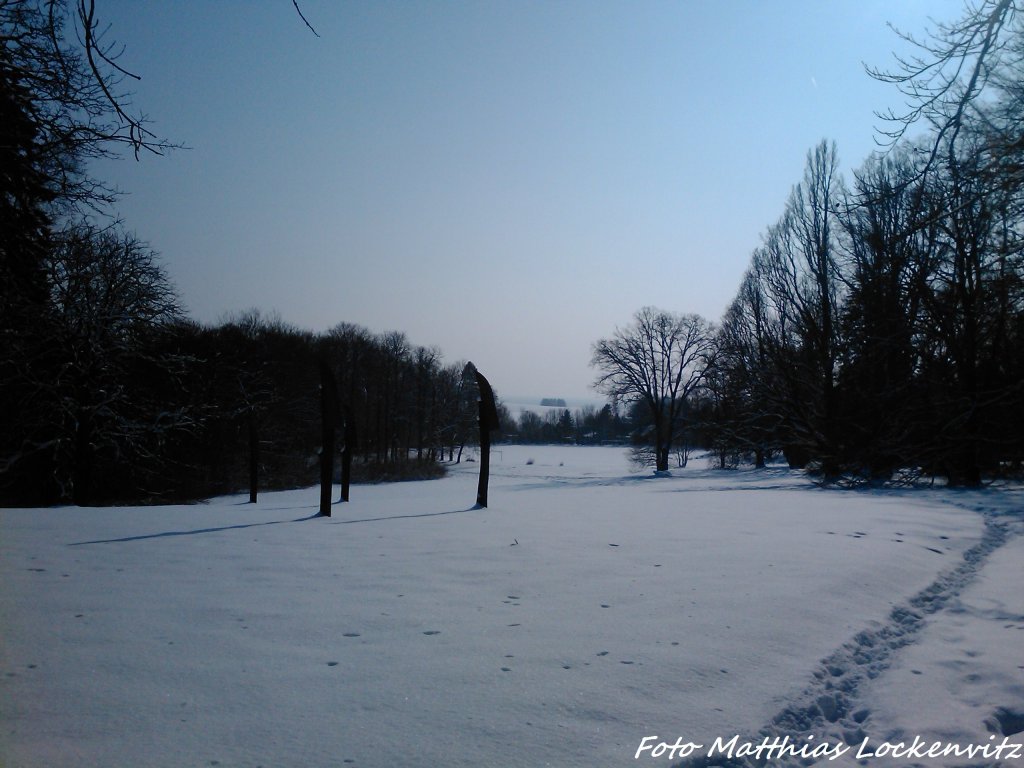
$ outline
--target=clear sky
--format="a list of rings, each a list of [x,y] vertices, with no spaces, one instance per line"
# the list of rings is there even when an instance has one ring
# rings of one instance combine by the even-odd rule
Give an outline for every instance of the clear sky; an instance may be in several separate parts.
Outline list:
[[[120,63],[142,75],[133,99],[163,136],[191,147],[163,157],[105,163],[95,171],[129,193],[117,206],[125,224],[158,251],[191,316],[209,323],[256,306],[315,332],[347,320],[375,331],[404,330],[414,344],[439,346],[447,361],[472,360],[503,396],[592,397],[591,345],[647,305],[719,319],[731,300],[762,232],[781,215],[790,187],[801,178],[807,151],[822,138],[835,139],[847,173],[875,148],[875,110],[900,103],[893,88],[869,79],[862,65],[888,65],[894,50],[906,50],[885,22],[919,34],[931,18],[957,18],[960,0],[782,0],[768,1],[434,0],[419,2],[301,0],[300,7],[321,37],[310,34],[288,0],[151,1],[99,0],[99,12],[126,49]]]

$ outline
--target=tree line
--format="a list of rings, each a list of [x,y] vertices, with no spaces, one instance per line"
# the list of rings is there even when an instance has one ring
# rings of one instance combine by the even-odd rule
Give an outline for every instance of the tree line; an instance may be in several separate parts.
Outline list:
[[[609,403],[600,408],[588,404],[573,411],[567,408],[548,408],[542,413],[529,409],[523,409],[517,417],[507,416],[502,427],[502,438],[507,441],[528,444],[544,443],[553,444],[597,445],[626,443],[636,428],[634,420],[629,413],[622,414]]]
[[[401,332],[377,334],[355,325],[341,324],[325,333],[309,333],[253,311],[211,327],[189,320],[154,252],[107,213],[118,195],[90,173],[90,161],[128,149],[136,154],[161,154],[174,146],[154,134],[121,85],[135,76],[116,61],[119,48],[109,39],[92,0],[0,0],[0,279],[0,502],[7,504],[79,503],[194,498],[247,487],[253,467],[266,488],[315,483],[321,434],[320,367],[333,371],[340,400],[352,414],[356,479],[436,476],[438,458],[457,460],[476,429],[476,386],[463,381],[463,364],[445,364],[438,349],[416,346]]]
[[[368,481],[439,476],[441,459],[459,460],[466,445],[477,442],[476,390],[463,381],[463,363],[446,364],[437,349],[413,345],[402,332],[375,333],[345,322],[322,334],[304,331],[253,310],[212,327],[185,318],[152,254],[131,237],[112,232],[76,232],[74,243],[66,242],[43,257],[50,274],[49,296],[38,309],[36,330],[23,336],[19,354],[4,357],[1,383],[4,414],[2,485],[4,503],[34,504],[70,501],[79,504],[199,498],[248,487],[251,462],[257,462],[260,487],[281,489],[315,483],[321,437],[320,364],[325,363],[334,374],[340,402],[348,408],[355,427],[352,451],[354,479]]]
[[[1024,457],[1024,143],[1024,30],[1017,2],[990,0],[969,6],[959,21],[937,25],[925,41],[908,38],[919,55],[899,60],[895,72],[872,71],[872,76],[897,85],[911,105],[905,114],[887,113],[889,148],[868,158],[847,183],[841,176],[836,145],[824,140],[809,152],[802,180],[793,187],[779,220],[769,226],[720,325],[715,330],[698,318],[644,309],[631,325],[593,347],[598,390],[645,405],[653,423],[657,469],[664,469],[677,424],[688,423],[725,466],[748,460],[758,466],[781,453],[792,467],[813,467],[826,481],[859,482],[938,476],[955,485],[977,485],[987,476],[1020,471]]]

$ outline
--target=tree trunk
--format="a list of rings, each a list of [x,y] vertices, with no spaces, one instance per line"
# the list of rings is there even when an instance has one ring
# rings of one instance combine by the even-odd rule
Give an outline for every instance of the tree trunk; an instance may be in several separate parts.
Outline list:
[[[665,472],[669,471],[669,460],[671,449],[671,444],[672,438],[670,425],[665,425],[665,417],[660,414],[655,416],[656,420],[655,455],[656,455],[656,471],[661,472]],[[671,419],[671,415],[667,418]]]
[[[493,390],[485,377],[468,362],[466,369],[474,372],[477,383],[480,399],[478,404],[481,458],[477,500],[477,506],[482,507],[487,507],[488,499],[490,432],[500,427]]]
[[[331,511],[335,441],[335,429],[338,411],[336,385],[333,374],[324,360],[320,361],[321,384],[322,444],[320,451],[320,481],[321,487],[319,515],[331,517]]]
[[[75,439],[74,464],[72,472],[72,497],[73,503],[79,506],[87,506],[91,501],[92,467],[93,462],[92,435],[92,419],[89,413],[81,413],[75,431]]]
[[[355,422],[350,406],[345,405],[345,411],[346,415],[344,431],[344,446],[341,458],[341,502],[349,502],[349,491],[351,475],[351,461],[357,438]]]
[[[252,410],[247,413],[249,448],[249,502],[254,504],[257,503],[258,486],[258,435],[255,416]]]
[[[490,442],[490,431],[485,423],[484,412],[484,405],[482,401],[479,403],[480,415],[480,468],[477,498],[477,505],[481,507],[487,507],[488,501],[489,466]]]
[[[669,468],[669,456],[670,450],[668,446],[659,443],[656,449],[656,470],[660,472],[667,472]]]

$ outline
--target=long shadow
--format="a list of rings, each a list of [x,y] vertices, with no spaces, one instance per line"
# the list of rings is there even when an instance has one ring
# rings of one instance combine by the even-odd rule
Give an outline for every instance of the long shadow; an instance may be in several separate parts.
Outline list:
[[[69,543],[68,546],[76,546],[92,544],[132,542],[150,539],[193,535],[218,532],[222,531],[305,521],[320,517],[319,512],[309,516],[287,520],[269,521],[256,523],[240,524],[183,531],[171,531],[159,533],[111,539],[97,540]]]
[[[666,484],[660,491],[670,493],[742,491],[787,490],[812,489],[817,487],[814,483],[800,477],[786,481],[793,474],[790,470],[758,469],[736,471],[713,469],[682,469],[667,477],[660,477],[653,473],[618,476],[577,477],[560,475],[525,478],[531,481],[505,487],[503,490],[512,492],[537,490],[556,487],[575,488],[625,486],[636,484]],[[681,488],[677,483],[667,482],[672,480],[701,481],[714,481],[715,485]],[[503,477],[515,477],[510,474]]]
[[[352,524],[405,519],[420,518],[458,514],[485,509],[479,505],[475,505],[466,509],[442,511],[442,512],[421,513],[387,516],[361,519],[347,520],[338,520],[332,518],[329,522],[332,524]]]
[[[793,483],[789,484],[738,485],[704,486],[689,488],[667,488],[662,492],[669,493],[703,493],[726,492],[797,491],[813,491],[822,489],[810,483]]]

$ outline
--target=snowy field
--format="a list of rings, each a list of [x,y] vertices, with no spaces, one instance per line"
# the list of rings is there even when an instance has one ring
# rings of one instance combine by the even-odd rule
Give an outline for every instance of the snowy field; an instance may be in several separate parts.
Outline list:
[[[1024,494],[1017,490],[840,492],[819,489],[788,470],[717,472],[699,462],[661,478],[633,470],[622,449],[498,446],[493,454],[489,509],[474,509],[477,463],[463,463],[438,482],[353,487],[351,503],[335,505],[333,518],[315,518],[318,489],[263,494],[255,507],[239,495],[183,507],[0,510],[0,766],[157,766],[589,766],[715,764],[723,755],[707,756],[716,740],[733,741],[735,763],[754,764],[748,750],[767,739],[798,746],[884,745],[914,740],[993,747],[1024,743]],[[1007,747],[997,757],[877,758],[871,765],[1024,765]],[[856,746],[826,765],[856,765]],[[699,743],[687,754],[658,744]]]

